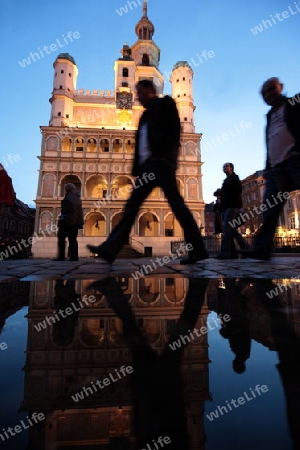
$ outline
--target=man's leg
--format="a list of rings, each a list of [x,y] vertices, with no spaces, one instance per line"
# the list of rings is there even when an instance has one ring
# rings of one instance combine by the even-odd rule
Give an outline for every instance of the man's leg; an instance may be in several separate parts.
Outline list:
[[[61,224],[60,226],[59,224],[59,228],[57,236],[58,240],[58,258],[56,259],[61,259],[61,260],[65,259],[65,241],[67,236],[66,231],[66,226],[65,224]]]
[[[273,239],[276,229],[279,217],[284,204],[284,202],[278,200],[277,197],[278,193],[283,190],[284,182],[284,176],[280,168],[271,170],[269,177],[267,181],[266,189],[264,197],[264,203],[267,207],[267,209],[263,215],[263,223],[254,242],[254,246],[270,253],[271,253],[273,245]]]
[[[175,216],[183,229],[186,244],[192,244],[192,249],[189,253],[191,262],[207,258],[208,254],[205,248],[203,240],[200,231],[192,214],[189,209],[185,204],[183,199],[178,189],[176,181],[175,171],[168,166],[168,164],[162,163],[157,172],[158,185],[162,188],[166,197]]]
[[[237,215],[239,211],[239,208],[226,208],[226,209],[223,214],[223,234],[221,244],[221,251],[219,255],[218,254],[217,259],[230,259],[233,239],[234,234],[233,232],[234,228],[232,227],[230,223],[234,220]]]
[[[231,244],[230,255],[230,259],[237,259],[238,257],[237,249],[236,248],[235,241],[232,235]]]
[[[78,227],[76,226],[70,226],[68,232],[68,237],[70,253],[70,260],[76,261],[77,259],[78,261],[78,241],[77,243]]]
[[[234,238],[238,244],[241,249],[245,249],[250,247],[249,246],[247,242],[239,232],[237,229],[238,228],[233,228],[232,233]]]
[[[245,256],[268,260],[271,254],[273,246],[273,239],[280,214],[284,205],[284,201],[280,201],[277,196],[279,192],[284,192],[287,181],[281,164],[278,167],[271,169],[267,175],[267,180],[263,203],[267,208],[263,215],[263,223],[256,236],[252,247],[238,251]]]
[[[153,180],[149,180],[148,182],[134,188],[129,199],[127,200],[121,220],[110,234],[105,242],[98,247],[88,245],[87,247],[93,252],[98,253],[98,255],[109,262],[113,262],[124,244],[128,238],[132,227],[134,223],[140,207],[145,200],[156,185],[156,178]],[[143,164],[143,173],[149,173],[154,170],[148,170],[148,164]]]

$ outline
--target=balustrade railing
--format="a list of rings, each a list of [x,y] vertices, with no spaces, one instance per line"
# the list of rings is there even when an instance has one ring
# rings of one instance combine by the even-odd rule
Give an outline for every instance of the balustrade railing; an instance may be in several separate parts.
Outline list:
[[[278,253],[300,253],[300,237],[282,237],[276,236],[273,240],[273,252]],[[212,256],[220,252],[221,248],[221,243],[222,235],[212,235],[210,236],[202,236],[205,246],[210,255]],[[176,250],[184,243],[184,240],[180,240],[176,241],[171,241],[171,252],[176,254]],[[243,236],[247,243],[252,246],[254,242],[254,236]]]

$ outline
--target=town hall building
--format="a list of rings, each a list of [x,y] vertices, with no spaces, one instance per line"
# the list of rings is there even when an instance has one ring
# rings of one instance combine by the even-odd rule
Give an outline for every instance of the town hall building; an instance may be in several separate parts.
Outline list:
[[[123,207],[136,180],[131,174],[135,143],[135,134],[143,108],[136,97],[135,86],[140,79],[149,79],[154,82],[159,96],[163,96],[164,86],[164,75],[159,71],[160,49],[153,40],[154,25],[148,18],[147,1],[143,1],[142,19],[137,23],[135,29],[137,40],[132,46],[123,45],[121,57],[114,62],[115,82],[114,91],[77,89],[78,68],[73,57],[67,53],[59,54],[54,63],[53,89],[51,99],[51,116],[48,126],[41,126],[42,137],[39,178],[37,191],[35,232],[46,237],[35,242],[32,250],[35,257],[55,257],[57,253],[57,239],[55,230],[60,212],[61,201],[64,196],[64,188],[67,183],[74,183],[81,196],[84,213],[84,228],[78,232],[79,256],[84,257],[91,256],[86,244],[98,245],[103,242],[121,218]],[[177,174],[178,186],[199,227],[204,228],[204,205],[202,191],[201,154],[200,147],[201,133],[196,133],[194,124],[193,71],[187,61],[179,61],[174,66],[170,76],[173,98],[176,102],[180,118],[182,132]],[[160,188],[155,188],[142,206],[131,232],[128,245],[141,253],[156,256],[169,254],[171,241],[182,239],[183,233]]]

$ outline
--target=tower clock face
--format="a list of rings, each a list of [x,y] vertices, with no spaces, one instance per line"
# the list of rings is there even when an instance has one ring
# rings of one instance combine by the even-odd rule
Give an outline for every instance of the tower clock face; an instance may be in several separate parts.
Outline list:
[[[131,109],[132,107],[132,95],[131,93],[123,92],[118,92],[116,95],[116,105],[118,109]]]

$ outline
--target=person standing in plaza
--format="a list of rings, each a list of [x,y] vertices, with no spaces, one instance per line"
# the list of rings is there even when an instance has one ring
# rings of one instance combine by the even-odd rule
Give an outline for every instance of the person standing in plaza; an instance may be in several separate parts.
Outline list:
[[[215,235],[222,233],[222,215],[220,210],[221,202],[221,189],[217,189],[214,193],[213,195],[216,196],[216,200],[214,204],[213,205],[213,211],[215,216],[214,225],[214,234],[217,234]]]
[[[223,170],[226,175],[226,178],[223,183],[221,189],[221,197],[220,210],[222,214],[222,230],[223,234],[221,244],[221,252],[215,257],[220,260],[227,259],[232,259],[237,257],[234,242],[235,238],[241,248],[245,248],[248,246],[242,235],[238,232],[237,228],[232,226],[232,221],[236,218],[242,207],[242,185],[238,176],[234,171],[234,165],[228,162],[223,165]]]
[[[181,264],[192,264],[209,257],[205,248],[201,234],[192,214],[186,205],[177,187],[176,178],[177,161],[180,142],[180,121],[175,101],[171,97],[167,96],[160,98],[156,95],[156,88],[151,80],[140,80],[136,87],[138,99],[145,109],[140,120],[136,136],[136,143],[132,174],[140,179],[148,175],[145,183],[133,189],[130,197],[125,206],[121,220],[108,237],[105,242],[98,246],[86,245],[89,250],[111,264],[128,238],[140,207],[144,201],[156,186],[161,187],[168,201],[173,212],[183,229],[186,244],[190,244],[192,248],[188,253],[188,257],[181,260]]]
[[[278,78],[274,77],[264,82],[261,89],[261,94],[265,103],[272,107],[267,115],[266,138],[267,155],[264,176],[266,180],[266,185],[263,204],[272,205],[264,211],[263,218],[263,223],[255,239],[254,244],[251,248],[238,250],[243,256],[257,259],[266,260],[270,259],[273,246],[273,239],[276,229],[279,217],[289,192],[300,189],[300,94],[296,95],[292,98],[288,98],[282,94],[283,90],[283,85]]]
[[[61,213],[58,224],[59,229],[58,232],[58,256],[54,261],[61,261],[65,260],[65,249],[66,239],[68,239],[69,245],[70,261],[78,261],[78,244],[77,240],[78,230],[83,227],[83,217],[82,202],[74,184],[68,182],[65,186],[65,191],[66,193],[64,198],[61,202]]]

